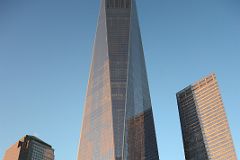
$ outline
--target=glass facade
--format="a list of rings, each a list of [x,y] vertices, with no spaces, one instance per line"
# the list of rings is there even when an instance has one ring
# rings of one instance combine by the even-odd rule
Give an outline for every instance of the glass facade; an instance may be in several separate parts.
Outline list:
[[[29,160],[54,160],[54,154],[53,150],[49,147],[36,141],[31,141],[29,144],[29,152],[28,154]]]
[[[177,93],[177,98],[181,123],[183,138],[184,145],[185,155],[186,160],[237,160],[236,154],[235,152],[231,135],[223,105],[215,74],[211,74],[194,84]]]
[[[94,46],[92,63],[88,86],[79,147],[78,160],[159,160],[155,132],[151,103],[142,44],[136,9],[136,5],[134,0],[102,0],[100,13]]]
[[[37,138],[37,137],[27,135],[24,137],[19,141],[7,150],[3,160],[54,160],[54,151],[50,145]]]

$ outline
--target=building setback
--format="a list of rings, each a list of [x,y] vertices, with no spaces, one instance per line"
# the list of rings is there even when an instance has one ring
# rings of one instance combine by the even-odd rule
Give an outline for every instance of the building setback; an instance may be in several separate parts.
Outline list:
[[[135,0],[101,0],[101,6],[93,51],[93,57],[87,91],[80,141],[78,156],[78,160],[159,160],[152,109],[151,103],[143,50],[136,8]]]
[[[44,142],[38,138],[33,136],[26,135],[13,145],[7,150],[3,159],[4,160],[54,160],[54,151],[50,145]]]
[[[183,138],[184,147],[185,155],[186,160],[237,160],[237,159],[227,119],[219,89],[216,78],[216,74],[211,74],[194,84],[187,87],[181,91],[177,93],[177,99],[180,118]]]

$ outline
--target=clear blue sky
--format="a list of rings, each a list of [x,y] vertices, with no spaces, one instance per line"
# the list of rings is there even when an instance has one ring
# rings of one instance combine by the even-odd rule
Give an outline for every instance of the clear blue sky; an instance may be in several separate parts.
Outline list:
[[[99,9],[99,0],[0,0],[0,159],[2,158],[5,150],[25,134],[33,134],[49,143],[55,148],[56,160],[76,160],[82,117],[82,113],[92,53],[92,48]],[[176,102],[175,93],[191,83],[196,81],[211,72],[216,72],[230,125],[238,158],[240,154],[240,70],[240,0],[234,0],[137,0],[143,42],[145,53],[150,89],[154,113],[158,144],[161,160],[183,160],[184,158],[179,118]]]

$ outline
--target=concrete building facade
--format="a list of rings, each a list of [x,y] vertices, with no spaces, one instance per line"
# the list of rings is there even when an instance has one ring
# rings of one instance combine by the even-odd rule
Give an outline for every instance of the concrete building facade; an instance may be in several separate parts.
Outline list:
[[[237,158],[234,147],[229,126],[223,104],[215,74],[212,74],[200,80],[194,84],[187,87],[181,91],[177,93],[177,99],[180,118],[181,124],[184,147],[185,155],[186,160],[237,160]]]

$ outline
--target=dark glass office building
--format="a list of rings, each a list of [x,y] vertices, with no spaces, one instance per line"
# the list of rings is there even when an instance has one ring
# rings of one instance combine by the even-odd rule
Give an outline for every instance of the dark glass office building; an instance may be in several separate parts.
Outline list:
[[[93,57],[87,91],[80,141],[78,156],[78,160],[159,160],[155,131],[153,116],[146,70],[143,50],[137,13],[135,0],[101,0],[101,6],[93,52]]]
[[[52,147],[48,144],[38,138],[34,136],[27,135],[22,138],[16,143],[9,148],[6,152],[4,157],[3,160],[54,160],[54,151]]]
[[[212,74],[206,77],[205,77],[194,84],[187,87],[181,91],[177,93],[177,97],[179,112],[181,123],[184,146],[185,156],[186,160],[237,160],[237,159],[227,119],[219,89],[216,78],[216,74]]]

